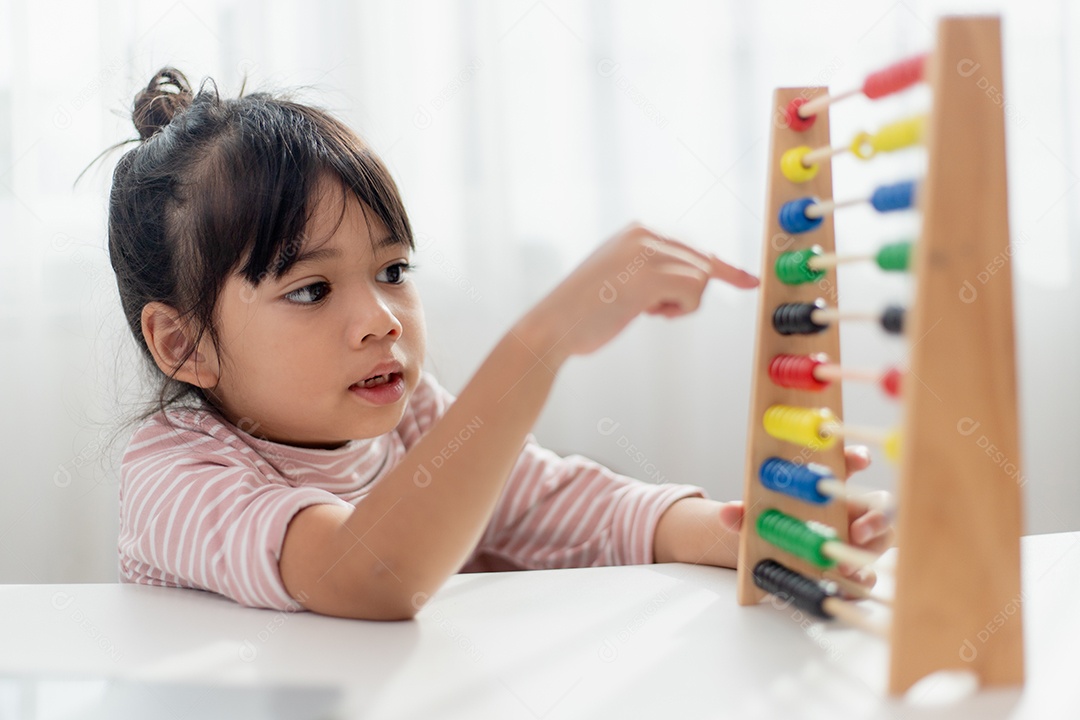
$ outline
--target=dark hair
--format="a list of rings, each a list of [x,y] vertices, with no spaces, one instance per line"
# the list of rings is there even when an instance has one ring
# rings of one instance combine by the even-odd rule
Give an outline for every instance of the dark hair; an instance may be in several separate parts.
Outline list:
[[[122,156],[113,174],[108,225],[110,257],[127,323],[162,385],[153,413],[185,399],[208,401],[201,389],[175,379],[176,368],[166,376],[160,373],[142,333],[141,316],[145,305],[156,300],[172,307],[194,328],[195,338],[179,365],[189,358],[205,333],[217,348],[220,342],[214,327],[214,311],[222,285],[235,272],[257,287],[267,277],[279,278],[295,261],[315,203],[320,179],[337,177],[343,187],[373,211],[397,241],[414,248],[411,229],[397,187],[381,161],[353,131],[325,111],[263,92],[222,100],[213,81],[207,80],[194,95],[183,73],[168,67],[161,69],[134,99],[133,120],[140,137],[139,145]]]

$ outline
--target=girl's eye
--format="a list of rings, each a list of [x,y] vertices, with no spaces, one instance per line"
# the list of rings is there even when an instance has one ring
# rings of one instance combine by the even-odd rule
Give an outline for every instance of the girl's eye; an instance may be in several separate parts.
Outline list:
[[[404,276],[411,268],[410,264],[405,262],[401,262],[390,265],[379,273],[376,279],[382,282],[386,282],[392,284],[400,284],[405,280]]]
[[[330,290],[329,284],[325,282],[316,282],[293,291],[285,295],[285,299],[296,304],[305,305],[313,305],[319,303],[329,294]]]

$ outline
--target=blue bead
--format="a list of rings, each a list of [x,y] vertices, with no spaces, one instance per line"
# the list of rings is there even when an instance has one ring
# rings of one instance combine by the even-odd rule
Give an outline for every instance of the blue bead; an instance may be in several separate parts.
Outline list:
[[[817,198],[808,197],[791,201],[784,204],[779,211],[779,224],[784,231],[793,234],[805,233],[816,228],[821,225],[823,218],[810,218],[805,215],[805,211],[808,207],[817,203]]]
[[[772,491],[785,494],[810,503],[821,504],[827,503],[831,498],[819,492],[816,486],[819,480],[832,477],[832,473],[826,467],[816,464],[800,465],[774,457],[764,460],[759,470],[759,476],[763,486]]]
[[[871,196],[870,201],[875,210],[879,212],[885,212],[910,208],[914,205],[916,182],[911,180],[899,183],[878,187]]]

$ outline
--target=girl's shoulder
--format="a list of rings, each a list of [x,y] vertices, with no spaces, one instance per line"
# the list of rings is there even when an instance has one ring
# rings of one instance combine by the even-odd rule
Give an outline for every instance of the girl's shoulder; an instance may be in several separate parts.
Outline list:
[[[156,413],[146,418],[134,431],[128,443],[122,462],[128,464],[153,455],[169,454],[173,455],[226,457],[228,448],[235,447],[236,430],[217,413],[209,409],[193,407],[174,407]]]

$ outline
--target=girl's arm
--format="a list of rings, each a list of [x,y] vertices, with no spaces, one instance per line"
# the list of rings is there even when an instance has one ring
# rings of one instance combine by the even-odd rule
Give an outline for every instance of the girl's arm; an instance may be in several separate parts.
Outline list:
[[[279,566],[287,591],[307,608],[326,614],[373,619],[407,619],[465,562],[485,530],[508,475],[547,398],[558,370],[570,355],[588,353],[603,346],[641,312],[676,316],[696,310],[709,279],[721,279],[739,287],[755,287],[757,279],[697,250],[634,225],[607,242],[510,330],[495,348],[453,404],[395,468],[382,478],[353,510],[324,504],[303,509],[293,518],[286,533]],[[456,440],[469,425],[473,428],[467,441]]]
[[[465,571],[489,568],[542,569],[646,564],[654,561],[654,530],[659,519],[673,503],[691,496],[704,497],[704,490],[690,485],[644,482],[617,473],[602,465],[579,455],[561,457],[530,440],[523,449],[506,483],[493,515]]]
[[[686,498],[675,502],[661,517],[654,534],[654,553],[656,562],[682,562],[736,568],[739,538],[743,515],[743,505],[740,501],[724,503],[700,498]],[[893,544],[893,531],[888,518],[879,510],[873,509],[853,498],[848,501],[849,534],[852,544],[879,554]],[[865,446],[848,447],[845,453],[847,475],[866,468],[871,460]],[[863,579],[872,584],[872,575],[866,575]]]
[[[542,346],[537,330],[520,325],[501,340],[454,403],[394,469],[381,479],[353,510],[323,504],[304,509],[294,517],[285,536],[280,565],[283,580],[291,595],[311,610],[327,614],[378,619],[410,618],[433,592],[464,563],[480,537],[529,430],[538,418],[561,362],[552,357],[540,363],[534,352]],[[457,451],[444,459],[442,453],[470,424],[475,428]]]

